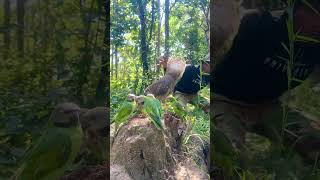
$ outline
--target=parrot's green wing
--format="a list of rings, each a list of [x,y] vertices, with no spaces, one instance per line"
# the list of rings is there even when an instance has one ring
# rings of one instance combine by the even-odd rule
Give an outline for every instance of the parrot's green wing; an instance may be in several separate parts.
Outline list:
[[[162,124],[161,123],[162,111],[162,107],[160,101],[156,99],[149,97],[145,97],[144,100],[144,109],[147,114],[151,119],[154,124],[158,130],[163,130]]]
[[[53,128],[47,132],[40,140],[38,144],[32,149],[26,158],[23,165],[23,169],[18,179],[24,180],[25,179],[43,179],[49,174],[58,169],[63,167],[67,162],[72,150],[72,141],[68,135],[58,130],[60,128]]]
[[[120,109],[119,109],[117,114],[116,115],[114,119],[116,124],[118,125],[122,123],[129,118],[132,113],[133,113],[135,109],[135,105],[134,102],[127,102],[127,101],[122,104]]]
[[[160,118],[161,117],[163,116],[163,111],[161,103],[158,99],[154,99],[156,106],[159,107],[158,110],[160,114]]]

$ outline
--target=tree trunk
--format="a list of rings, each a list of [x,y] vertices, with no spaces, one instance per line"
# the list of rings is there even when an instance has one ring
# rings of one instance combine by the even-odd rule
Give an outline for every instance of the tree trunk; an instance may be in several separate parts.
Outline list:
[[[10,48],[10,25],[11,13],[10,4],[10,0],[5,0],[4,3],[4,35],[4,45],[3,58],[4,60],[8,59],[8,56]]]
[[[207,4],[203,3],[201,3],[201,7],[200,5],[201,10],[203,13],[205,17],[204,22],[205,23],[204,26],[203,30],[204,30],[206,41],[206,42],[209,47],[209,36],[210,38],[209,33],[210,20],[209,13],[209,6]]]
[[[57,80],[58,80],[62,79],[64,71],[65,71],[65,55],[64,51],[63,42],[65,40],[56,40],[56,53],[55,57],[56,61],[57,75]]]
[[[169,57],[169,52],[170,54],[169,49],[170,49],[169,44],[169,15],[170,11],[169,13],[170,0],[165,0],[165,57]]]
[[[117,81],[118,78],[118,53],[117,46],[115,46],[115,55],[114,53],[115,57],[115,77]]]
[[[137,63],[135,66],[135,79],[133,87],[134,94],[137,94],[137,89],[139,82],[139,69]]]
[[[110,2],[109,0],[105,0],[104,2],[105,12],[104,11],[105,17],[105,23],[104,38],[102,54],[101,61],[101,70],[100,77],[96,91],[96,105],[106,105],[108,108],[110,103],[109,97],[110,95],[110,89],[108,85],[110,81],[109,80],[108,76],[109,72],[109,67],[110,63],[109,61],[110,57],[110,53],[109,49],[110,45],[110,33],[109,29],[110,25],[110,18],[108,12],[110,12]]]
[[[49,49],[48,47],[50,46],[49,44],[50,40],[51,28],[49,23],[47,22],[53,22],[49,15],[49,6],[50,2],[46,0],[43,1],[43,3],[40,20],[41,21],[40,32],[41,32],[40,39],[40,47],[41,55],[42,61],[40,61],[41,67],[41,73],[40,80],[39,80],[41,85],[43,94],[46,94],[48,90],[50,75],[48,72],[48,69],[49,59],[45,57]],[[27,28],[25,27],[24,27],[25,29]]]
[[[152,0],[152,8],[151,12],[152,16],[150,28],[149,38],[148,42],[148,46],[149,48],[151,44],[149,43],[151,43],[152,35],[154,24],[154,1],[156,0]]]
[[[152,47],[151,45],[152,37],[154,36],[152,36],[154,24],[155,14],[155,0],[152,0],[152,5],[151,14],[152,18],[151,19],[150,29],[148,43],[148,52],[150,52],[149,60],[147,61],[150,63],[155,61],[152,61],[151,48]],[[153,76],[150,76],[152,81],[153,81]],[[158,59],[155,57],[154,55],[154,59]],[[156,62],[155,65],[156,67]]]
[[[82,21],[84,25],[85,29],[83,36],[84,41],[83,54],[78,65],[79,70],[77,75],[78,79],[76,90],[76,97],[80,100],[80,104],[84,104],[84,98],[82,94],[83,86],[83,85],[87,83],[88,79],[87,79],[90,72],[90,70],[92,59],[92,49],[90,46],[90,42],[91,38],[90,37],[91,31],[91,27],[92,23],[91,22],[93,9],[94,7],[94,1],[92,1],[90,7],[90,11],[89,9],[86,13],[85,7],[84,9],[81,2],[80,5],[80,10]]]
[[[140,43],[141,59],[143,67],[143,82],[142,87],[146,87],[145,86],[149,77],[148,72],[149,68],[147,60],[148,59],[147,54],[148,46],[147,48],[146,35],[146,25],[145,12],[146,4],[144,0],[138,0],[139,13],[140,23],[141,28],[140,31]]]
[[[23,58],[24,56],[24,23],[25,9],[24,4],[25,6],[25,0],[17,0],[17,34],[17,47],[19,55],[19,57]]]
[[[157,76],[159,76],[160,69],[160,65],[157,64],[159,64],[160,50],[161,38],[160,40],[161,28],[161,18],[160,9],[161,5],[160,0],[157,0],[158,4],[157,13],[159,17],[158,24],[157,42],[156,53],[157,53],[156,55],[157,59],[156,57],[157,71]]]
[[[111,52],[111,56],[110,69],[111,74],[110,78],[113,79],[114,77],[112,76],[114,76],[113,72],[113,68],[114,56],[114,49],[112,49]]]
[[[40,52],[37,50],[40,48],[39,41],[40,38],[39,37],[38,29],[40,29],[41,25],[40,17],[37,16],[39,15],[35,12],[33,12],[32,15],[32,21],[35,23],[32,23],[35,29],[37,29],[32,32],[33,46],[32,59],[33,63],[39,63],[37,62]],[[37,3],[37,9],[41,9],[41,0],[38,0]]]

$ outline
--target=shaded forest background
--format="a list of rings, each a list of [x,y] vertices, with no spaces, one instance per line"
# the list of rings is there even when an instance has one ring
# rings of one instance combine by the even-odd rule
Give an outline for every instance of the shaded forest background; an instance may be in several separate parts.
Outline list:
[[[48,120],[53,106],[62,101],[73,101],[84,107],[102,106],[108,103],[107,95],[109,51],[107,46],[109,39],[109,15],[109,1],[99,0],[72,0],[68,1],[34,0],[0,0],[0,17],[0,90],[0,177],[8,177],[14,170],[16,165],[35,139],[41,134],[41,129]]]

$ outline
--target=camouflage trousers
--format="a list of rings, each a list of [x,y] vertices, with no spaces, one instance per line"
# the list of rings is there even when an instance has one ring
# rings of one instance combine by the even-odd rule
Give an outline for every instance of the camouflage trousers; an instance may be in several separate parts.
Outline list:
[[[282,119],[283,115],[283,107],[279,101],[267,102],[259,104],[247,104],[231,100],[225,97],[219,95],[215,95],[211,104],[213,112],[213,123],[214,127],[223,132],[230,141],[235,149],[240,149],[244,148],[246,132],[252,132],[266,137],[273,141],[278,141],[279,143],[281,139],[284,144],[294,148],[299,153],[308,158],[314,158],[320,151],[320,130],[319,126],[320,120],[316,121],[306,117],[297,111],[290,109],[288,111],[286,125],[283,132],[283,138],[281,138],[281,132],[283,129],[283,123]]]
[[[198,104],[201,108],[202,109],[207,113],[210,111],[210,103],[203,97],[202,97],[196,93],[197,94],[190,94],[182,93],[178,91],[177,90],[174,94],[174,95],[181,104],[185,106],[189,103],[193,105],[194,105]]]
[[[177,91],[174,94],[174,95],[177,99],[178,100],[184,105],[187,105],[185,104],[190,103],[194,101],[198,95],[197,93],[193,94],[188,94]]]

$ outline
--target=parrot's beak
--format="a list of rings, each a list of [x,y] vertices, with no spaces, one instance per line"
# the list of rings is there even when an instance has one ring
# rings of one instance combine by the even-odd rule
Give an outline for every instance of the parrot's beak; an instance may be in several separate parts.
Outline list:
[[[135,99],[136,103],[139,105],[143,105],[144,101],[144,97],[142,96],[137,96]]]
[[[127,100],[131,102],[135,100],[136,96],[137,95],[131,94],[130,93],[127,97]]]

